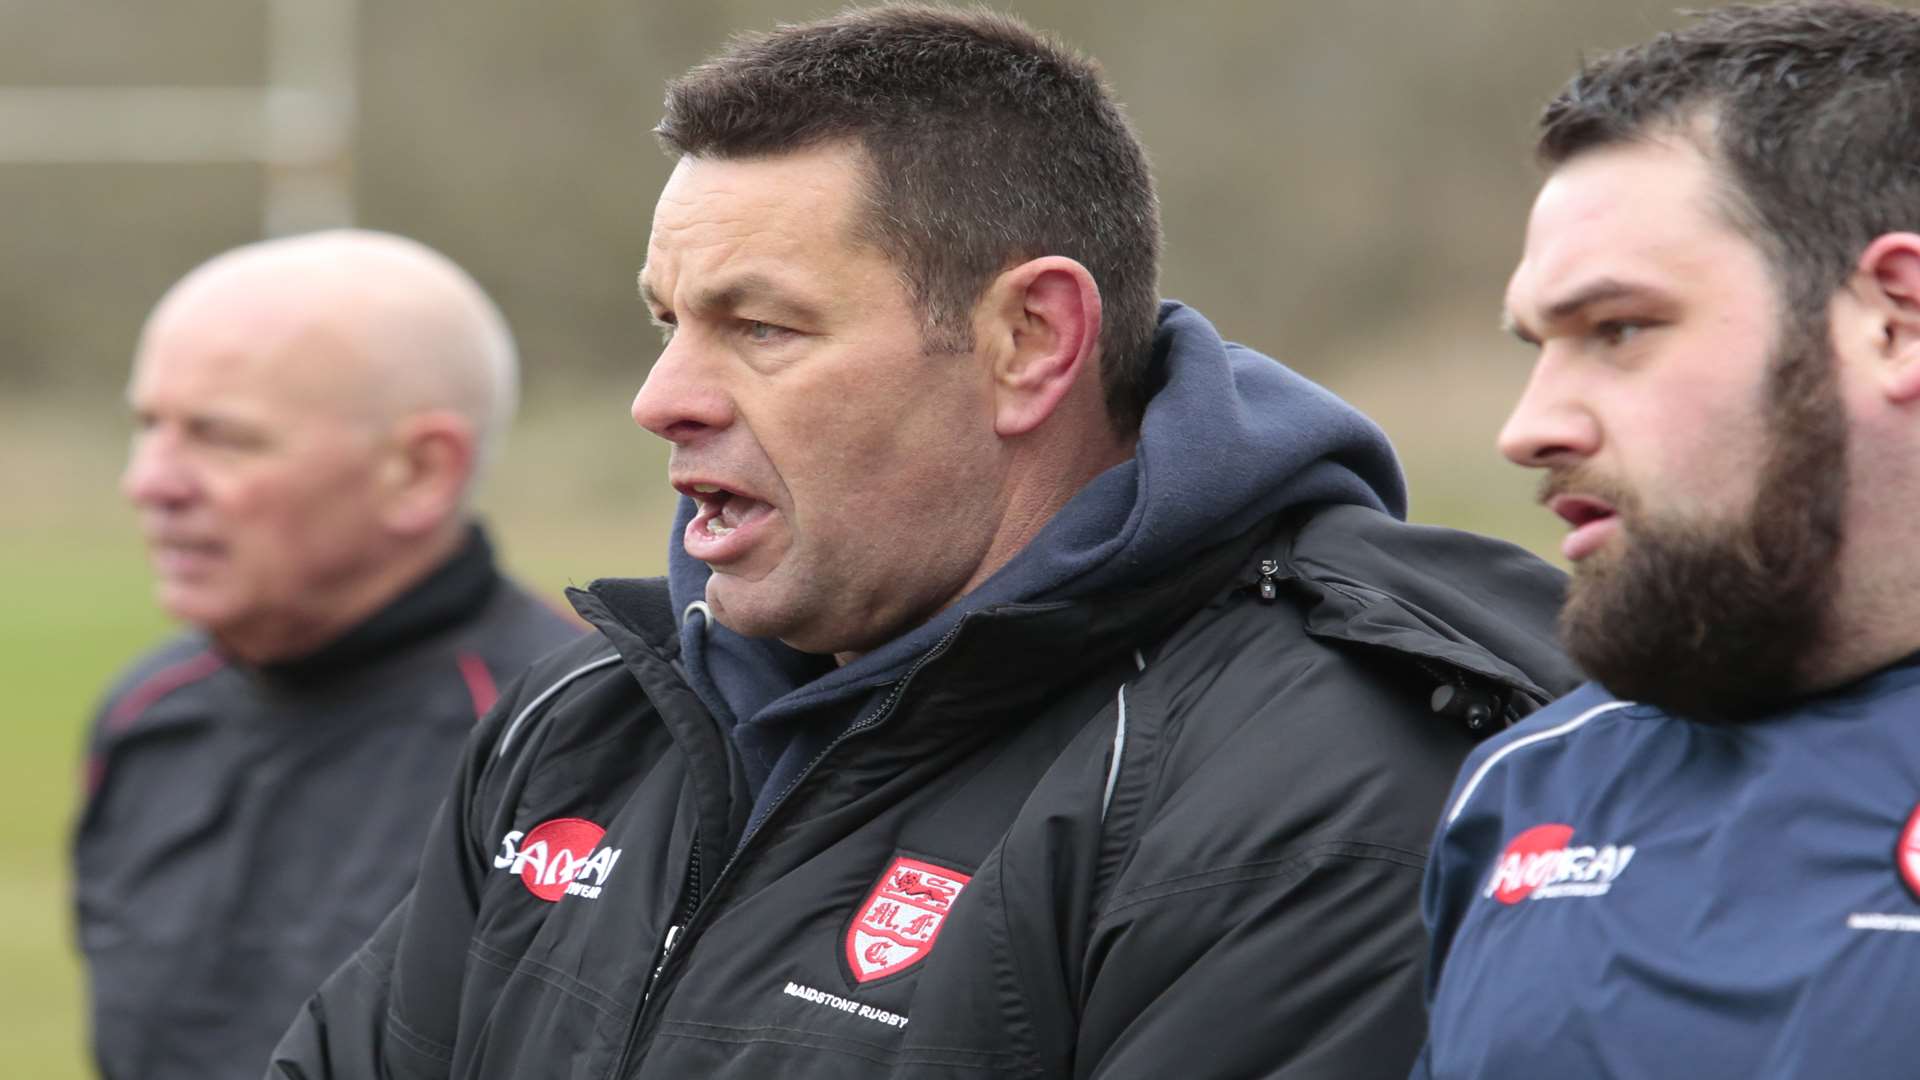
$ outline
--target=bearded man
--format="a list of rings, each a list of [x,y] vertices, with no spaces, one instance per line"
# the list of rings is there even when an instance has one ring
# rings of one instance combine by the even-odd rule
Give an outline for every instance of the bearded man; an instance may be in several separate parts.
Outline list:
[[[1903,1012],[1919,991],[1920,887],[1919,568],[1908,541],[1920,500],[1920,157],[1914,149],[1920,14],[1848,2],[1719,9],[1687,29],[1591,63],[1545,110],[1538,152],[1549,168],[1505,302],[1511,329],[1538,352],[1531,380],[1499,439],[1507,458],[1545,472],[1541,501],[1571,525],[1562,550],[1575,569],[1561,637],[1592,683],[1479,748],[1462,768],[1429,863],[1423,901],[1435,948],[1429,974],[1431,1038],[1416,1077],[1912,1075],[1920,1035]]]

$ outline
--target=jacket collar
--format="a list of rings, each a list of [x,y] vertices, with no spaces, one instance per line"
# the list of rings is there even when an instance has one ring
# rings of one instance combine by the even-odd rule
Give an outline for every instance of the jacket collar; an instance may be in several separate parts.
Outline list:
[[[1519,695],[1521,714],[1577,685],[1581,676],[1550,638],[1534,629],[1552,624],[1565,576],[1514,545],[1451,529],[1408,525],[1373,509],[1325,504],[1288,512],[1196,555],[1181,568],[1139,586],[1116,588],[1073,600],[989,605],[960,619],[923,666],[938,678],[916,678],[908,693],[954,723],[978,724],[983,716],[1019,716],[1064,683],[1141,650],[1149,662],[1156,643],[1228,589],[1258,593],[1264,584],[1286,591],[1305,611],[1305,630],[1312,637],[1393,653],[1438,673],[1456,672]],[[678,664],[679,635],[665,579],[603,579],[569,594],[581,615],[607,635],[649,691],[669,690],[711,725]]]
[[[1516,546],[1492,538],[1447,528],[1405,524],[1356,507],[1325,506],[1284,518],[1275,550],[1273,578],[1305,607],[1305,630],[1315,638],[1392,651],[1431,670],[1441,668],[1497,688],[1520,716],[1577,686],[1583,677],[1544,628],[1552,626],[1564,594],[1565,574]]]
[[[957,722],[976,723],[982,714],[1016,716],[1084,672],[1111,664],[1135,650],[1147,651],[1217,595],[1223,586],[1252,572],[1259,549],[1268,539],[1267,529],[1255,529],[1198,554],[1180,569],[1138,586],[1117,588],[1073,600],[991,604],[964,615],[924,658],[924,669],[938,672],[938,679],[917,679],[910,692],[935,696],[940,707],[931,711]],[[686,693],[686,673],[679,663],[679,635],[665,579],[598,579],[585,590],[568,590],[577,612],[604,633],[651,694],[663,678],[677,684],[675,693]],[[821,714],[845,710],[847,702],[838,698],[818,704]]]
[[[334,678],[471,618],[491,599],[501,580],[485,530],[476,523],[470,527],[464,543],[454,554],[375,613],[318,650],[297,658],[260,665],[259,673],[276,682],[305,685]]]

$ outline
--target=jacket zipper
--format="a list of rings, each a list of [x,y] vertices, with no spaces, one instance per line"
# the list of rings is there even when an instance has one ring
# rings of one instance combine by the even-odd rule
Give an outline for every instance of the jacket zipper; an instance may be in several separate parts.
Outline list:
[[[681,933],[690,922],[699,902],[701,857],[699,841],[696,837],[691,847],[687,877],[684,886],[684,899],[681,907],[679,920],[668,927],[659,951],[659,959],[652,971],[642,999],[643,1008],[652,993]]]
[[[973,613],[962,618],[907,670],[873,711],[850,726],[829,742],[781,792],[755,827],[744,836],[723,866],[714,883],[716,891],[746,854],[751,844],[775,817],[793,792],[808,779],[822,762],[848,740],[884,721],[895,708],[914,677],[927,665],[942,656]],[[699,911],[700,893],[690,890],[690,902],[681,923],[669,927],[662,945],[660,960],[651,975],[616,1067],[608,1076],[624,1077],[639,1064],[635,1054],[650,1026],[649,1004],[675,950],[683,941]],[[698,879],[698,849],[696,845],[689,875],[695,883]]]

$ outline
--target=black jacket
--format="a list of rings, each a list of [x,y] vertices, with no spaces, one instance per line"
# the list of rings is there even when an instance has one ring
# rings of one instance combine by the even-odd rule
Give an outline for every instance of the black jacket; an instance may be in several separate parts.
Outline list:
[[[500,578],[477,530],[463,551],[381,612],[313,656],[263,669],[234,665],[197,634],[184,635],[137,662],[109,696],[91,732],[88,793],[74,843],[79,940],[89,969],[94,1054],[106,1077],[258,1077],[289,1016],[368,935],[411,885],[418,848],[476,717],[527,663],[580,633],[567,619]]]
[[[676,671],[677,628],[661,582],[602,581],[573,599],[604,636],[545,660],[480,729],[430,838],[416,891],[310,1003],[276,1051],[272,1077],[459,1077],[1404,1076],[1424,1036],[1418,888],[1431,823],[1476,732],[1428,703],[1442,686],[1452,710],[1496,725],[1530,710],[1577,678],[1549,642],[1561,577],[1518,549],[1461,533],[1403,525],[1376,511],[1342,506],[1272,519],[1145,586],[1067,602],[998,605],[970,613],[897,682],[882,689],[744,837],[750,796],[729,741]]]

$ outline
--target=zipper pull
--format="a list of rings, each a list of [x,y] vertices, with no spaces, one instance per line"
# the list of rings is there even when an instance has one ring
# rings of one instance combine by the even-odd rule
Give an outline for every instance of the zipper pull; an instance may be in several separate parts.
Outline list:
[[[1272,603],[1277,597],[1277,583],[1273,577],[1279,572],[1279,564],[1277,560],[1271,559],[1262,559],[1259,564],[1260,579],[1258,583],[1258,593],[1262,602]]]
[[[669,927],[664,938],[659,960],[651,975],[642,1000],[643,1007],[650,997],[679,936],[683,929],[682,925],[676,924]]]

